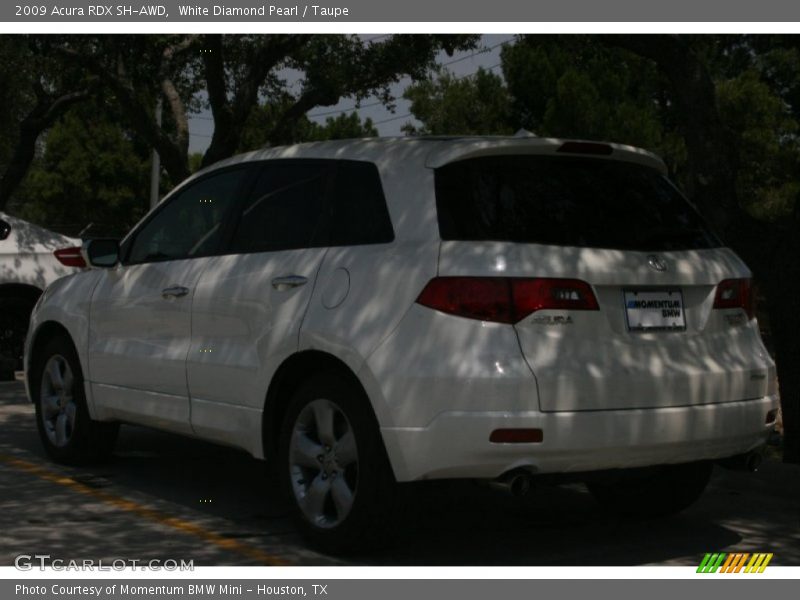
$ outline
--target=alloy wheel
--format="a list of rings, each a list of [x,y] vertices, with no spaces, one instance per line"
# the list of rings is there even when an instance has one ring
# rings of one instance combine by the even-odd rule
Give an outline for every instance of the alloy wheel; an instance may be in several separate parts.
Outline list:
[[[325,399],[317,399],[308,403],[297,416],[291,435],[289,449],[289,465],[292,489],[295,499],[305,518],[317,527],[331,528],[340,524],[351,511],[357,490],[358,478],[358,454],[354,431],[346,415],[337,404]]]
[[[71,440],[74,432],[76,420],[77,408],[74,397],[74,389],[75,381],[73,372],[67,360],[62,356],[57,354],[50,357],[43,370],[40,391],[41,417],[45,432],[49,441],[54,447],[64,448]]]

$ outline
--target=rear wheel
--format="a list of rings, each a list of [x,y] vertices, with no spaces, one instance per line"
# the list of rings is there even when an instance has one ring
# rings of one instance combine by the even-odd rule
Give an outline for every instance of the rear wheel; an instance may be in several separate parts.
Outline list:
[[[702,494],[709,482],[713,467],[710,461],[674,465],[665,465],[652,468],[621,471],[615,476],[605,481],[588,483],[587,487],[597,501],[606,509],[619,515],[642,517],[663,516],[679,512],[694,503]]]
[[[391,531],[394,481],[375,419],[364,393],[358,387],[336,373],[319,374],[299,388],[293,397],[284,420],[280,438],[280,467],[285,488],[297,523],[304,534],[311,542],[327,551],[340,552],[381,544]]]
[[[86,402],[82,373],[76,352],[70,340],[64,336],[53,337],[46,343],[34,364],[32,376],[32,396],[35,403],[38,431],[46,452],[55,461],[67,464],[78,464],[106,459],[112,453],[119,428],[118,424],[97,422],[90,418]]]

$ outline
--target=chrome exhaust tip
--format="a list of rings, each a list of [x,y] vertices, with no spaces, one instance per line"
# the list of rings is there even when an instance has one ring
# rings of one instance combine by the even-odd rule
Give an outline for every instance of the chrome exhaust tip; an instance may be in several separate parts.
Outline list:
[[[730,457],[717,461],[718,464],[726,469],[738,471],[756,472],[761,465],[763,458],[763,453],[759,450],[755,450],[750,452]]]
[[[489,483],[490,487],[508,494],[514,497],[522,497],[528,494],[532,487],[532,478],[528,473],[517,471],[507,473],[494,480]]]
[[[747,455],[746,462],[746,469],[751,472],[756,472],[761,465],[763,459],[763,455],[759,452],[752,452]]]

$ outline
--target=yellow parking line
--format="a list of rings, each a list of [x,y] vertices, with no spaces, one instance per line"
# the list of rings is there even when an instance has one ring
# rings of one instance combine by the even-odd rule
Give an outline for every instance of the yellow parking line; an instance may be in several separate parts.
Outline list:
[[[89,487],[61,474],[44,468],[31,462],[0,453],[0,462],[18,470],[34,475],[44,480],[61,485],[71,490],[99,500],[116,508],[136,515],[148,520],[199,538],[220,548],[240,554],[256,560],[261,564],[277,566],[291,563],[254,547],[212,532],[194,523],[169,515],[115,495]]]

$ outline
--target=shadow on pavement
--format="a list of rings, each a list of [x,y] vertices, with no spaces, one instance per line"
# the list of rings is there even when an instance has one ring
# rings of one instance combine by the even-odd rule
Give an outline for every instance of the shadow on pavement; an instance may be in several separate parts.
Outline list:
[[[350,564],[400,565],[579,565],[698,564],[707,551],[774,552],[774,565],[800,565],[800,467],[767,461],[756,474],[716,469],[710,488],[697,504],[678,516],[656,520],[621,519],[602,512],[582,485],[537,488],[525,498],[513,498],[470,481],[436,482],[403,486],[405,511],[397,524],[397,541],[384,551],[346,558]],[[70,469],[73,478],[88,486],[109,490],[119,496],[157,505],[161,510],[191,518],[223,536],[267,548],[290,561],[305,564],[340,564],[344,561],[309,551],[295,532],[273,474],[262,463],[238,451],[137,427],[123,427],[113,462],[92,468]],[[144,556],[182,553],[195,559],[196,564],[254,564],[189,538],[182,540],[154,525],[117,515],[111,507],[84,505],[74,492],[15,474],[0,465],[1,547],[27,551],[45,547],[72,557],[117,555]],[[48,466],[36,436],[32,407],[24,400],[18,383],[0,385],[0,453],[22,453]],[[2,563],[9,563],[8,553],[3,553]]]

